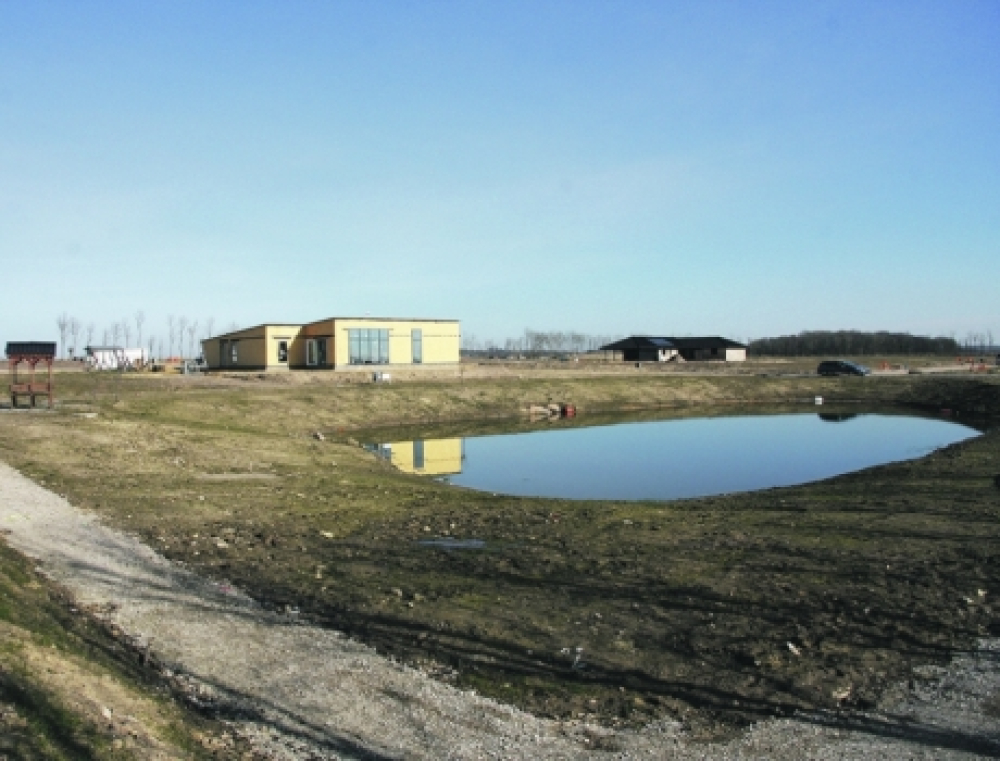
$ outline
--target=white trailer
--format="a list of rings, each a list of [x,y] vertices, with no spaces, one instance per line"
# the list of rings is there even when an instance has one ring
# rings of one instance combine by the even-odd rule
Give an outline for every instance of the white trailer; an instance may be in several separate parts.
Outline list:
[[[86,356],[85,362],[89,370],[136,370],[146,366],[149,359],[147,350],[140,348],[131,348],[104,346],[89,347],[85,348]]]

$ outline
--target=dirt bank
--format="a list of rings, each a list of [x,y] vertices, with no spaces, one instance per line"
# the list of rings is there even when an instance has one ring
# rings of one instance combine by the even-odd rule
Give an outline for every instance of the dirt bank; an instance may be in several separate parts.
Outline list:
[[[651,723],[672,737],[723,736],[764,717],[816,711],[870,710],[890,686],[929,666],[944,666],[953,652],[997,632],[991,597],[997,585],[997,436],[993,434],[914,463],[897,464],[805,487],[677,503],[592,503],[523,499],[463,492],[395,473],[357,447],[310,436],[316,428],[468,416],[533,399],[568,398],[593,411],[629,398],[646,406],[807,399],[819,389],[828,397],[918,402],[928,408],[989,417],[999,403],[995,383],[897,378],[857,380],[698,378],[644,383],[607,379],[341,389],[332,397],[309,385],[239,393],[209,386],[141,387],[117,401],[91,395],[98,417],[12,415],[0,438],[6,456],[32,475],[220,585],[214,589],[244,588],[276,616],[289,605],[329,629],[342,630],[436,677],[433,690],[474,689],[552,719],[548,721],[512,714],[561,738],[567,721],[601,725],[637,754],[649,735],[631,731]],[[421,547],[417,538],[447,536],[484,539],[491,552],[461,553]],[[472,721],[457,708],[444,711],[444,725]],[[189,614],[178,612],[183,632],[199,629]],[[200,665],[214,684],[219,675]]]
[[[442,759],[580,758],[662,758],[668,751],[674,758],[845,758],[874,752],[883,758],[969,758],[971,753],[999,752],[995,700],[998,667],[992,643],[948,669],[922,673],[920,686],[891,697],[895,713],[840,714],[818,713],[758,726],[743,738],[713,746],[691,744],[677,724],[657,722],[638,731],[613,732],[587,723],[545,721],[445,685],[376,655],[372,650],[331,631],[300,622],[294,614],[269,613],[234,588],[213,584],[167,561],[139,542],[105,527],[7,467],[0,464],[0,524],[15,546],[39,559],[47,573],[70,587],[80,600],[129,633],[160,665],[163,676],[202,704],[231,719],[243,737],[253,743],[260,755],[275,757],[348,759],[399,758]]]

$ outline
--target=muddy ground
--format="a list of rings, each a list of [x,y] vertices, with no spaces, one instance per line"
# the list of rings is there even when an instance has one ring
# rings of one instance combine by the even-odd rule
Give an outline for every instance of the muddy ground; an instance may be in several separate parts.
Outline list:
[[[907,678],[913,665],[941,662],[982,635],[1000,633],[993,597],[998,592],[1000,432],[993,427],[1000,411],[998,379],[768,379],[754,378],[634,379],[524,380],[347,388],[248,381],[239,383],[126,380],[116,386],[82,375],[66,381],[60,412],[8,415],[0,429],[0,456],[43,483],[144,538],[162,553],[279,607],[291,607],[423,668],[434,675],[548,716],[588,716],[615,725],[673,716],[705,736],[718,736],[756,719],[805,707],[870,706],[887,683]],[[511,415],[530,401],[573,400],[585,415],[612,408],[809,400],[817,393],[846,402],[914,404],[977,421],[986,435],[914,462],[893,464],[807,486],[676,502],[589,502],[497,496],[456,489],[398,473],[345,438],[375,424]],[[446,550],[417,543],[436,536],[484,540],[482,550]],[[318,440],[315,430],[342,436]]]

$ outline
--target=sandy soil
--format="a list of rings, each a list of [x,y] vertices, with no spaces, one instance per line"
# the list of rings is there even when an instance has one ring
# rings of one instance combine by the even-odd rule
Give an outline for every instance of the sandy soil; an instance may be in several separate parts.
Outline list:
[[[100,612],[161,664],[163,675],[194,702],[217,710],[267,758],[314,759],[519,759],[524,758],[709,759],[1000,758],[1000,641],[983,640],[978,651],[958,657],[948,669],[927,668],[886,697],[878,711],[801,714],[793,718],[763,722],[727,743],[692,743],[678,726],[662,723],[619,733],[581,723],[543,720],[449,686],[386,659],[337,632],[309,625],[292,610],[280,615],[265,610],[234,588],[209,582],[164,559],[139,541],[101,525],[96,519],[0,463],[0,528],[14,547],[37,559],[46,573],[72,590],[82,604]]]

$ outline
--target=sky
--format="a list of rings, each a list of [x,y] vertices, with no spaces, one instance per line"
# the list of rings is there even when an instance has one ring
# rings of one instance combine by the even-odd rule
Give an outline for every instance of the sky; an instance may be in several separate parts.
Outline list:
[[[199,331],[360,315],[461,319],[465,338],[501,341],[530,329],[602,334],[721,335],[743,339],[818,330],[889,330],[938,335],[1000,334],[1000,7],[996,0],[813,2],[460,0],[380,1],[0,1],[0,340],[58,340],[57,318],[66,314],[101,334],[143,312],[143,335],[166,337],[168,320],[198,322]]]

